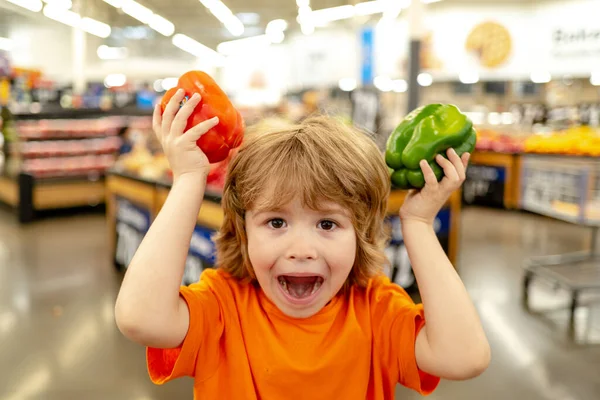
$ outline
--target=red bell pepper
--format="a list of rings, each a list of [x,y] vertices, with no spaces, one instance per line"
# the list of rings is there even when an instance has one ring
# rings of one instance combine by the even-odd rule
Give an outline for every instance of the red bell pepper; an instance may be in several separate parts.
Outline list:
[[[200,123],[216,116],[220,122],[197,140],[197,145],[206,155],[210,163],[215,163],[226,159],[231,150],[239,146],[242,142],[245,125],[243,118],[233,105],[226,94],[209,75],[201,71],[189,71],[179,78],[177,86],[167,91],[160,104],[163,113],[169,101],[180,88],[185,90],[185,97],[180,107],[195,93],[200,93],[201,101],[187,121],[186,131]]]

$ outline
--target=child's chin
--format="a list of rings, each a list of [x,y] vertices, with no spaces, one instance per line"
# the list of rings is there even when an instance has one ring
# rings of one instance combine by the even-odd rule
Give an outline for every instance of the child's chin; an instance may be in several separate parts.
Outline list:
[[[315,303],[302,308],[292,306],[288,304],[279,304],[277,305],[281,312],[288,316],[292,318],[303,319],[311,317],[319,312],[324,306],[320,304],[322,302],[315,302]]]

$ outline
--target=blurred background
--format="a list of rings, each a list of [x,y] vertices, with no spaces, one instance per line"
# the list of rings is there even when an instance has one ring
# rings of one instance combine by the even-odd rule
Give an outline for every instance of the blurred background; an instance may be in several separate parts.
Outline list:
[[[371,133],[383,151],[388,135],[411,109],[432,102],[454,103],[470,116],[478,131],[478,141],[463,189],[455,193],[436,218],[436,233],[472,296],[492,345],[491,367],[481,376],[468,382],[443,382],[431,399],[600,400],[600,265],[596,259],[600,206],[600,0],[375,0],[178,0],[0,0],[0,399],[167,399],[192,397],[192,379],[182,379],[164,386],[152,386],[146,371],[144,349],[122,338],[114,323],[113,307],[123,273],[169,191],[171,180],[168,164],[151,131],[151,108],[188,70],[202,70],[214,77],[240,111],[249,129],[298,121],[315,112],[324,112]],[[183,285],[196,281],[201,271],[215,264],[212,236],[223,220],[219,203],[227,160],[212,166],[207,194],[192,238]],[[418,290],[403,243],[397,211],[406,193],[395,190],[391,193],[388,221],[394,233],[386,251],[391,262],[388,275],[418,300]],[[413,399],[420,396],[398,386],[396,398]]]

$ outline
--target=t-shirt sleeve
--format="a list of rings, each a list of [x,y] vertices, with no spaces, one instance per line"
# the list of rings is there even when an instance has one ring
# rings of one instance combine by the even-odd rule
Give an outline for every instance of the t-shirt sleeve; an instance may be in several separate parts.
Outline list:
[[[146,351],[146,357],[149,376],[153,383],[160,385],[179,377],[188,376],[193,377],[197,380],[203,380],[209,377],[217,368],[219,361],[219,342],[224,330],[224,326],[221,307],[218,299],[211,284],[211,279],[204,274],[198,283],[180,287],[180,295],[186,302],[189,310],[190,320],[188,331],[180,347],[169,349],[163,349],[148,347]]]
[[[400,286],[390,283],[387,278],[378,278],[379,282],[372,287],[372,320],[374,332],[375,348],[380,352],[380,356],[386,367],[397,373],[399,383],[424,395],[432,393],[440,383],[440,378],[420,370],[417,365],[415,351],[416,337],[425,324],[424,311],[421,304],[415,304],[408,294]]]

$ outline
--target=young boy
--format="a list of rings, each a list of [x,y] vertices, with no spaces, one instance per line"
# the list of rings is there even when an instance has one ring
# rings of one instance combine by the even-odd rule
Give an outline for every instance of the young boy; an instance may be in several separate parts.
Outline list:
[[[490,359],[490,348],[471,300],[434,234],[433,221],[440,208],[464,180],[469,154],[460,158],[451,150],[436,159],[446,174],[439,184],[427,163],[421,163],[427,184],[421,192],[410,192],[400,212],[404,239],[419,286],[424,305],[415,305],[403,290],[383,276],[385,231],[384,222],[390,185],[387,167],[379,150],[368,137],[325,117],[310,119],[297,126],[251,135],[231,162],[222,200],[224,221],[217,237],[217,268],[204,270],[199,282],[188,287],[180,286],[193,228],[202,202],[209,163],[195,141],[219,121],[210,119],[184,133],[187,119],[201,99],[196,94],[179,110],[183,92],[176,94],[162,114],[156,108],[153,126],[173,169],[174,181],[170,194],[128,268],[116,304],[116,322],[125,336],[147,347],[147,359],[151,380],[159,385],[180,376],[193,376],[195,399],[393,399],[397,381],[423,394],[432,393],[441,378],[457,380],[472,378],[485,371]]]

